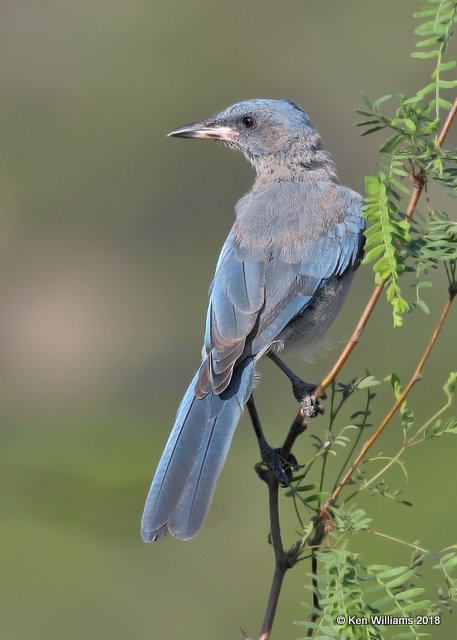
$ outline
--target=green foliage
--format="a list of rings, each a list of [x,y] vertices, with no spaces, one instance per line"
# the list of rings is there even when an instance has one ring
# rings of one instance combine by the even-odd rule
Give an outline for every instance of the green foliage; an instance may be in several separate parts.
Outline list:
[[[432,617],[437,624],[444,607],[450,610],[450,603],[457,599],[457,552],[446,550],[433,553],[412,543],[397,542],[409,546],[413,551],[410,563],[398,566],[375,564],[365,565],[362,556],[349,549],[354,533],[382,535],[371,529],[371,520],[363,509],[353,507],[348,510],[343,506],[332,510],[334,529],[328,538],[328,545],[315,552],[316,560],[321,568],[317,576],[310,574],[311,584],[305,588],[313,594],[313,602],[319,601],[319,609],[314,605],[309,607],[312,617],[307,621],[299,621],[295,624],[308,628],[317,640],[325,640],[333,638],[344,638],[348,640],[376,639],[383,640],[389,637],[393,640],[416,639],[429,635],[420,618],[424,616]],[[424,587],[419,584],[421,577],[419,571],[429,561],[434,562],[433,569],[439,572],[439,584],[436,594],[427,594]],[[396,618],[398,624],[389,623],[389,618]]]
[[[369,578],[360,562],[359,555],[350,552],[347,548],[347,540],[338,548],[329,548],[316,553],[317,560],[322,567],[322,571],[317,579],[317,583],[308,588],[318,597],[320,608],[314,612],[318,616],[316,622],[308,622],[300,621],[296,624],[312,629],[319,640],[326,640],[332,638],[341,638],[345,640],[350,640],[356,637],[382,640],[382,635],[375,625],[369,623],[360,627],[353,624],[339,624],[337,620],[349,620],[352,616],[356,619],[364,618],[371,610],[367,605],[364,595],[365,584]],[[360,630],[359,637],[353,634]]]
[[[319,569],[316,574],[308,574],[311,579],[306,588],[313,596],[313,605],[308,605],[310,618],[296,622],[319,640],[342,638],[349,640],[375,639],[386,640],[417,639],[425,636],[426,625],[416,624],[418,616],[439,616],[446,611],[451,611],[453,602],[457,601],[457,553],[448,549],[431,551],[375,530],[373,519],[354,501],[362,491],[373,497],[387,498],[407,507],[412,507],[411,502],[402,498],[401,491],[384,478],[393,465],[399,466],[406,476],[405,456],[411,448],[438,436],[457,435],[457,418],[441,418],[452,404],[457,390],[457,372],[451,372],[443,386],[444,398],[442,406],[422,424],[418,424],[416,414],[406,401],[401,404],[400,413],[404,439],[395,455],[377,454],[364,460],[363,465],[346,486],[352,492],[341,494],[339,505],[331,506],[331,528],[323,544],[314,553]],[[334,384],[331,390],[329,425],[323,437],[314,435],[315,454],[299,475],[295,477],[285,496],[291,497],[303,532],[299,545],[301,557],[317,535],[312,521],[348,466],[361,436],[370,425],[371,405],[377,396],[371,389],[382,383],[369,374],[349,382]],[[376,535],[411,548],[414,553],[409,564],[394,565],[364,564],[362,556],[352,549],[355,535]],[[435,570],[440,572],[440,581],[436,592],[426,592],[418,568],[431,561]],[[398,376],[392,372],[384,380],[392,389],[395,400],[401,399],[404,388]],[[350,403],[357,403],[365,396],[364,406],[350,414],[351,424],[338,427],[343,408],[350,411]],[[390,616],[403,619],[403,624],[389,626],[381,616]],[[331,453],[333,457],[333,465],[326,463]],[[305,524],[311,514],[311,524]],[[343,625],[337,619],[345,619]]]
[[[304,559],[311,548],[312,568],[308,589],[312,595],[308,620],[296,623],[307,628],[306,636],[322,640],[333,638],[386,640],[417,639],[428,635],[426,625],[418,624],[418,616],[431,616],[436,624],[441,613],[452,611],[452,603],[457,601],[457,546],[432,551],[377,530],[371,516],[355,502],[361,494],[391,500],[409,508],[413,507],[388,475],[396,467],[407,480],[406,456],[413,447],[439,437],[457,435],[457,418],[447,415],[457,391],[457,372],[451,372],[443,386],[444,398],[438,409],[424,421],[406,400],[407,393],[422,369],[422,361],[405,389],[396,373],[391,373],[381,381],[368,374],[345,383],[332,383],[328,424],[324,435],[312,434],[314,453],[285,493],[292,501],[303,532],[297,546],[297,558]],[[402,325],[406,312],[418,309],[431,313],[421,293],[434,285],[423,277],[439,267],[445,272],[451,303],[457,291],[457,223],[433,207],[428,183],[443,187],[453,195],[457,195],[457,153],[442,148],[438,132],[452,104],[442,94],[457,87],[457,81],[449,75],[457,66],[454,60],[445,60],[457,15],[457,0],[421,0],[422,8],[415,16],[422,21],[415,31],[419,38],[412,57],[433,65],[428,83],[412,96],[398,95],[393,108],[393,96],[387,94],[373,103],[364,95],[365,108],[357,110],[365,119],[357,124],[364,129],[362,135],[389,132],[380,147],[381,161],[379,171],[365,179],[366,197],[364,213],[367,223],[364,263],[373,263],[376,284],[384,282],[387,299],[392,307],[394,327]],[[362,439],[371,427],[372,405],[376,398],[373,388],[383,383],[393,391],[393,409],[399,411],[401,441],[394,453],[372,452]],[[365,564],[361,555],[353,549],[356,536],[374,535],[412,550],[412,559],[397,565]],[[439,574],[437,591],[427,593],[418,570],[426,563]],[[410,200],[412,187],[419,194],[426,187],[426,215],[416,211]],[[408,301],[403,293],[403,278],[413,273],[415,299]],[[381,616],[394,616],[403,622],[397,626],[388,624]],[[371,439],[370,447],[388,422],[382,421]],[[390,115],[384,110],[391,106]]]
[[[408,304],[401,294],[399,283],[400,276],[404,271],[404,262],[399,250],[400,245],[409,241],[409,223],[405,220],[400,218],[398,207],[389,196],[389,189],[385,174],[380,172],[374,176],[365,178],[366,194],[365,216],[370,225],[366,233],[365,255],[364,263],[375,261],[373,268],[377,284],[382,280],[387,280],[387,298],[393,305],[394,326],[402,325],[402,314],[409,309]]]
[[[386,482],[385,480],[380,480],[382,481],[373,486],[369,487],[368,491],[372,496],[376,495],[381,497],[388,498],[402,505],[412,507],[412,503],[408,500],[401,498],[402,491],[398,489],[393,489],[391,484]]]
[[[444,62],[443,56],[448,46],[453,33],[453,27],[456,21],[457,5],[454,0],[423,0],[423,9],[415,14],[415,18],[426,20],[414,31],[421,39],[416,44],[416,51],[412,53],[411,57],[421,59],[436,59],[436,64],[431,76],[432,82],[418,92],[417,96],[420,100],[431,94],[433,96],[427,107],[429,112],[434,111],[436,119],[439,122],[440,114],[440,108],[451,109],[451,104],[441,96],[441,90],[455,88],[457,84],[456,80],[443,79],[443,75],[456,67],[456,61],[452,60]]]
[[[431,602],[429,599],[422,599],[426,589],[420,587],[416,587],[414,580],[417,575],[415,569],[407,566],[372,565],[367,568],[368,573],[374,576],[377,582],[382,588],[382,594],[381,598],[377,598],[372,604],[373,608],[380,612],[384,610],[387,615],[407,618],[412,614],[418,614],[419,612],[425,615],[429,614]],[[419,637],[420,634],[415,630],[413,625],[409,625],[412,632],[412,637]]]
[[[405,400],[400,406],[400,414],[405,438],[407,433],[413,425],[415,419],[414,412],[410,409]],[[403,391],[399,377],[395,373],[391,373],[386,377],[386,381],[390,382],[397,400],[399,399]]]
[[[436,421],[430,428],[426,433],[426,438],[441,436],[445,434],[453,434],[457,435],[457,420],[455,417],[451,417],[446,420],[437,419]]]
[[[447,76],[457,65],[455,60],[444,60],[457,18],[457,0],[422,0],[423,8],[414,16],[425,20],[415,31],[420,38],[411,57],[434,62],[429,82],[413,96],[398,95],[394,113],[390,116],[384,112],[385,105],[391,103],[392,95],[384,96],[373,103],[363,95],[366,107],[356,111],[366,118],[356,125],[364,128],[362,136],[385,130],[391,134],[380,146],[382,170],[366,178],[366,198],[365,215],[369,223],[366,233],[366,249],[365,262],[374,262],[375,282],[385,281],[387,301],[392,305],[394,327],[402,326],[402,315],[417,307],[428,313],[429,309],[418,293],[430,284],[420,279],[419,274],[440,263],[454,262],[452,268],[446,267],[451,286],[455,281],[456,232],[455,224],[446,219],[446,213],[431,214],[431,219],[422,227],[415,222],[410,230],[409,222],[414,210],[407,208],[411,188],[410,180],[419,188],[426,182],[436,182],[457,193],[456,152],[441,149],[437,134],[442,118],[442,113],[452,108],[452,103],[445,99],[442,93],[457,87],[457,80]],[[416,296],[415,301],[407,302],[401,291],[400,278],[406,272],[414,269],[418,275],[415,286]]]
[[[427,221],[423,229],[415,234],[415,239],[411,244],[410,250],[416,261],[416,282],[412,285],[416,292],[416,299],[413,305],[421,307],[428,314],[429,308],[421,297],[421,291],[432,286],[431,282],[423,279],[424,274],[428,273],[431,269],[435,269],[442,264],[446,271],[449,283],[450,293],[455,296],[456,287],[457,243],[457,222],[450,220],[445,212],[430,211]]]
[[[437,267],[440,261],[454,263],[457,259],[457,222],[448,219],[447,214],[438,212],[432,216],[427,226],[427,232],[423,237],[420,249],[421,270],[426,271],[431,268]]]
[[[443,389],[448,399],[449,404],[451,402],[455,393],[457,386],[457,372],[451,372],[447,381],[443,386]]]
[[[432,419],[427,422],[423,430],[424,434],[424,438],[438,437],[447,434],[453,434],[457,435],[457,418],[451,417],[444,421],[439,416],[452,404],[457,385],[457,372],[451,372],[446,383],[443,386],[443,390],[447,398],[446,404],[437,413]]]
[[[444,576],[447,593],[445,597],[447,601],[451,600],[456,602],[457,598],[457,575],[455,575],[457,571],[457,552],[452,551],[447,553],[441,557],[438,564],[435,564],[433,568],[443,572]]]

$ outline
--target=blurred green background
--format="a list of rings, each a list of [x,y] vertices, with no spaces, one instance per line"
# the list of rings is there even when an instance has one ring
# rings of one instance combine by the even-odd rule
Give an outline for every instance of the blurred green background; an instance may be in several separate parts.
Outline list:
[[[252,171],[240,156],[214,145],[165,138],[171,128],[209,115],[238,100],[253,97],[289,97],[306,109],[335,157],[343,183],[362,191],[364,175],[374,169],[378,138],[362,139],[354,125],[362,88],[372,97],[399,91],[412,93],[427,82],[428,65],[408,58],[414,42],[412,14],[419,4],[412,0],[313,0],[132,1],[8,0],[2,3],[0,26],[1,139],[0,152],[0,325],[1,553],[0,634],[5,640],[150,639],[225,640],[241,637],[240,626],[253,636],[258,632],[272,572],[272,554],[267,542],[266,491],[251,470],[259,455],[246,417],[240,424],[206,524],[199,537],[184,545],[170,538],[153,547],[140,542],[139,523],[145,495],[183,393],[199,359],[208,287],[220,247],[232,223],[234,202],[250,187]],[[443,438],[410,454],[409,479],[403,495],[414,502],[413,510],[380,498],[367,501],[379,529],[435,548],[456,542],[455,477],[456,442]],[[405,377],[412,369],[415,354],[431,330],[433,318],[414,313],[404,330],[393,332],[388,311],[382,303],[344,374],[345,381],[369,368],[379,378],[394,370]],[[287,384],[268,361],[260,367],[264,378],[256,398],[270,439],[279,443],[296,409]],[[333,349],[318,354],[314,365],[290,360],[306,379],[317,380],[329,367],[356,320],[371,287],[371,269],[360,269],[349,301],[332,331]],[[435,396],[457,356],[454,312],[413,397],[417,414],[427,416],[440,400]],[[300,602],[309,600],[305,562],[288,575],[273,637],[292,640],[302,634],[292,621],[308,616]],[[367,561],[408,563],[409,550],[360,536],[354,542]],[[437,276],[440,286],[426,297],[435,314],[444,295],[444,279]],[[432,638],[452,638],[456,618],[448,616]],[[397,420],[379,446],[389,452],[398,440]],[[390,399],[390,391],[382,387],[373,419],[380,418]],[[312,441],[304,436],[296,450],[300,459],[309,458]],[[297,523],[285,504],[285,530],[293,531]],[[320,417],[311,428],[321,434],[327,421]],[[437,578],[426,573],[433,589]]]

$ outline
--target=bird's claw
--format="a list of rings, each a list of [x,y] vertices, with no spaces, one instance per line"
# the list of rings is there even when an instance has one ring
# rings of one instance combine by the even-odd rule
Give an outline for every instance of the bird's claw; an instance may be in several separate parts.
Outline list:
[[[287,487],[290,485],[293,478],[293,472],[297,470],[299,467],[296,457],[290,453],[286,460],[282,455],[282,448],[272,448],[264,441],[261,445],[261,453],[263,462],[266,464],[275,478],[282,487]]]
[[[293,390],[295,397],[299,403],[304,417],[309,418],[314,418],[325,413],[325,408],[321,405],[320,400],[326,399],[326,394],[316,394],[317,387],[318,386],[301,381],[295,383],[293,386]]]
[[[314,418],[325,413],[325,409],[320,403],[320,399],[314,394],[307,394],[300,402],[300,407],[304,417],[309,418]]]

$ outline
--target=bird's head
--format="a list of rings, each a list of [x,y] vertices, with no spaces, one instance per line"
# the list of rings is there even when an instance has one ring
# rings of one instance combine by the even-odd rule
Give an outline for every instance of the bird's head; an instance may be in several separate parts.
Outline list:
[[[175,137],[209,139],[216,140],[242,151],[247,158],[254,163],[265,158],[288,152],[295,141],[310,138],[316,138],[317,134],[305,112],[293,102],[287,100],[253,99],[235,104],[206,120],[182,126],[170,132],[168,136]]]

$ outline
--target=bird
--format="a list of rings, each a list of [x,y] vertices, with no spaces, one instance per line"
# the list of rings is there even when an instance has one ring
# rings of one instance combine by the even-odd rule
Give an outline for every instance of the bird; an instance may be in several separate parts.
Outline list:
[[[262,356],[269,356],[290,377],[295,395],[307,416],[312,417],[321,410],[318,399],[313,393],[315,386],[304,383],[278,357],[284,349],[297,348],[308,354],[322,340],[341,307],[363,255],[365,221],[362,196],[339,182],[334,162],[305,111],[292,100],[252,99],[237,103],[207,119],[174,129],[167,135],[173,137],[215,140],[240,151],[254,167],[256,176],[250,191],[236,203],[234,223],[220,253],[210,290],[201,362],[180,404],[174,425],[160,460],[145,504],[141,527],[144,542],[154,542],[169,534],[181,540],[192,539],[203,526],[236,426],[247,403],[251,417],[255,411],[252,394],[255,383],[255,365]],[[257,432],[263,459],[271,463],[271,449]],[[281,470],[276,470],[281,482],[287,483]]]

